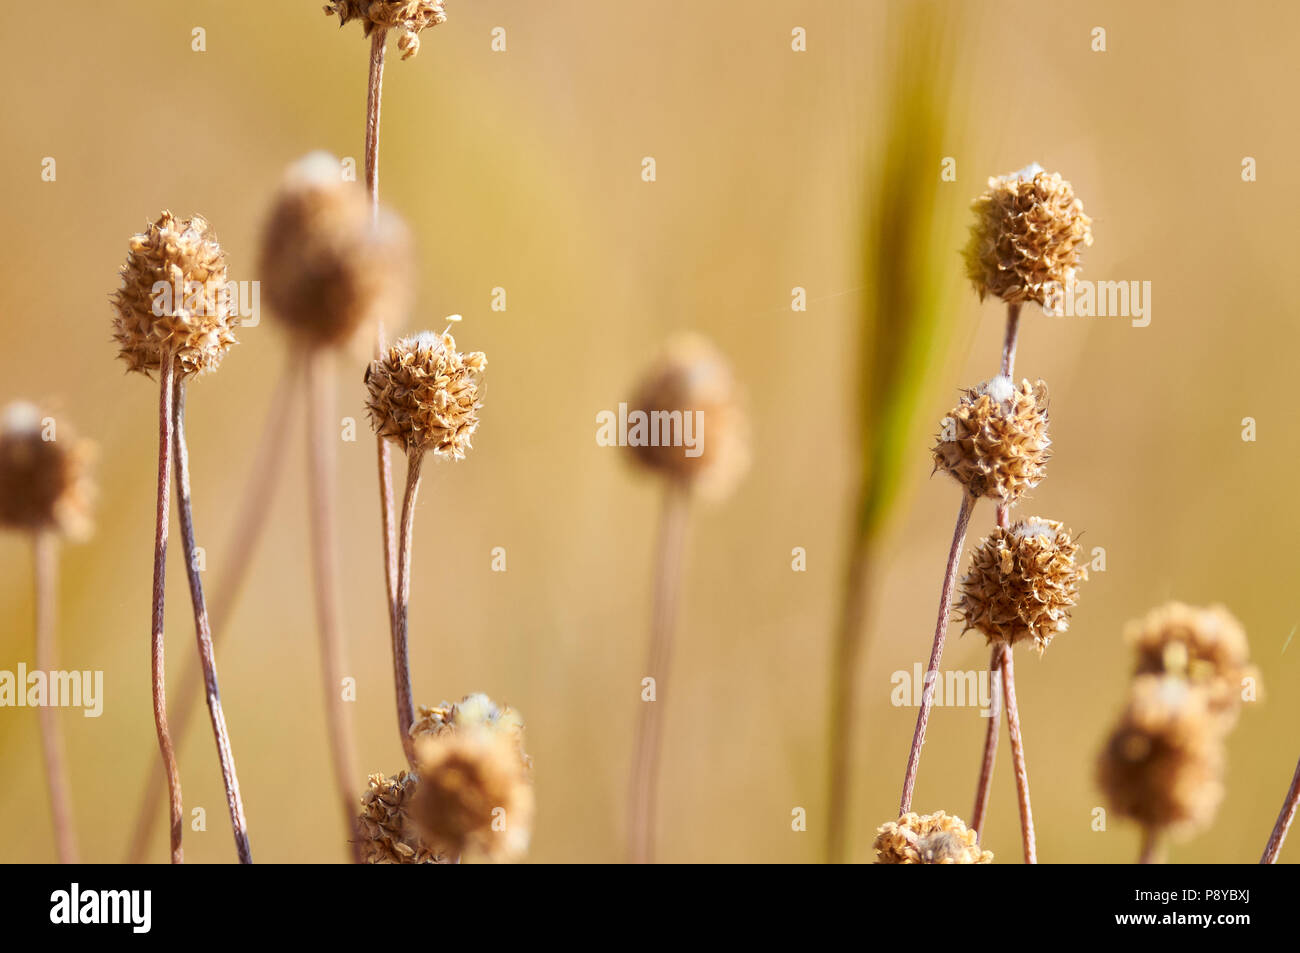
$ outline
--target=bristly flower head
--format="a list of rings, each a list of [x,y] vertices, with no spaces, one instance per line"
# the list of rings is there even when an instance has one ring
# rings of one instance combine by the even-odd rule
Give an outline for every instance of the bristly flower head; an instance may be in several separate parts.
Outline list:
[[[404,771],[391,778],[380,774],[369,775],[367,792],[362,796],[362,811],[356,823],[362,861],[371,864],[437,864],[450,863],[455,859],[423,840],[410,812],[419,782],[414,775]]]
[[[226,352],[237,342],[233,331],[240,321],[227,287],[227,267],[224,253],[207,220],[200,215],[181,221],[165,210],[157,221],[131,239],[128,256],[120,270],[122,285],[113,298],[116,311],[114,336],[129,370],[147,373],[161,369],[164,354],[171,354],[180,375],[198,375],[216,370]]]
[[[1211,711],[1234,718],[1242,700],[1243,682],[1249,678],[1258,682],[1258,672],[1249,662],[1249,646],[1243,626],[1222,606],[1199,608],[1172,602],[1155,609],[1142,619],[1128,625],[1125,635],[1137,654],[1136,674],[1168,674],[1181,676],[1206,689]]]
[[[402,33],[397,43],[404,60],[417,54],[420,44],[418,33],[424,29],[444,23],[447,19],[444,9],[444,0],[329,0],[323,8],[326,15],[338,15],[341,26],[352,20],[362,20],[364,36],[369,37],[375,29],[400,29]]]
[[[51,531],[74,538],[82,538],[89,533],[92,485],[88,472],[94,449],[90,442],[77,437],[68,425],[50,420],[47,428],[36,406],[25,403],[11,403],[0,416],[0,527],[27,532]]]
[[[1006,376],[999,376],[965,392],[958,405],[941,423],[941,429],[933,451],[935,468],[948,472],[975,498],[987,497],[1001,503],[1012,504],[1044,478],[1051,442],[1048,436],[1048,401],[1046,384],[1040,380],[1031,385],[1026,379],[1017,388]]]
[[[391,327],[400,324],[410,303],[413,268],[410,237],[402,220],[385,209],[375,218],[366,191],[359,183],[343,179],[340,162],[327,152],[314,152],[290,167],[281,183],[263,231],[259,268],[261,286],[276,316],[309,345],[331,346],[344,343],[358,327],[379,321]]]
[[[1211,712],[1205,689],[1176,676],[1140,675],[1134,679],[1128,706],[1102,750],[1098,764],[1098,782],[1116,814],[1133,819],[1149,829],[1186,834],[1210,823],[1222,797],[1222,719]]]
[[[1062,523],[1035,517],[1017,522],[1008,528],[996,528],[973,552],[970,571],[961,579],[961,595],[956,608],[967,630],[974,628],[985,635],[989,643],[997,641],[1010,645],[1031,639],[1041,654],[1055,635],[1068,629],[1070,611],[1077,602],[1079,583],[1088,578],[1087,567],[1075,563],[1079,547]]]
[[[1073,285],[1079,261],[1079,247],[1092,245],[1091,222],[1069,184],[1059,174],[1046,172],[1035,163],[1017,173],[988,179],[988,189],[972,203],[976,218],[964,253],[967,274],[982,299],[989,293],[1009,303],[1033,301],[1043,305],[1054,285],[1065,290]]]
[[[515,743],[521,762],[526,769],[531,769],[532,760],[524,750],[524,723],[521,715],[508,705],[500,705],[482,692],[466,696],[458,703],[443,702],[437,707],[417,706],[417,716],[410,729],[411,738],[418,740],[423,737],[435,737],[452,732],[482,729],[508,738]]]
[[[364,379],[368,390],[367,406],[373,427],[379,435],[397,442],[408,453],[429,451],[454,460],[463,459],[478,425],[479,391],[487,360],[482,352],[458,352],[451,334],[426,332],[399,340],[370,364]]]
[[[976,834],[958,817],[940,811],[930,815],[920,816],[914,813],[905,814],[896,821],[888,822],[877,829],[874,845],[877,864],[987,864],[993,861],[993,852],[980,849]]]

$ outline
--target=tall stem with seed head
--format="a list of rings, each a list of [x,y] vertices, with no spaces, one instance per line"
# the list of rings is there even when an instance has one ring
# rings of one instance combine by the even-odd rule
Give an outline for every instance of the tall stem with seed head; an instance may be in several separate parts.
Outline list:
[[[239,861],[243,864],[251,864],[252,860],[242,799],[227,726],[221,701],[210,628],[200,573],[196,561],[196,546],[192,510],[188,453],[184,430],[185,412],[185,385],[181,376],[174,379],[173,413],[174,417],[173,432],[175,445],[174,464],[181,532],[195,622],[197,644],[203,673],[205,690]]]
[[[1300,762],[1298,762],[1291,784],[1260,862],[1264,864],[1275,864],[1300,804]]]
[[[1018,796],[1025,864],[1036,864],[1036,849],[1029,784],[1015,690],[1013,653],[1008,645],[1002,655],[1002,674],[1004,699],[1007,717],[1009,737]]]
[[[976,498],[964,490],[941,588],[941,594],[933,644],[926,675],[906,771],[899,813],[904,815],[910,811],[922,747],[934,699],[935,687],[950,617],[958,567]]]
[[[67,864],[80,862],[73,820],[63,743],[58,728],[56,707],[45,705],[38,708],[39,727],[59,863]],[[35,592],[35,662],[38,671],[50,672],[56,669],[55,646],[55,582],[57,574],[56,540],[50,531],[38,530],[32,534]]]
[[[393,660],[398,720],[404,752],[411,766],[415,766],[414,740],[409,733],[415,718],[410,676],[408,640],[410,583],[410,567],[412,554],[415,507],[419,490],[424,452],[421,448],[408,451],[408,464],[405,493],[403,502],[398,557],[398,586],[393,631]]]
[[[628,842],[629,859],[635,863],[652,863],[654,858],[656,824],[658,771],[662,744],[666,682],[671,662],[673,635],[679,597],[689,496],[688,486],[679,479],[670,479],[665,489],[657,546],[649,655],[647,673],[654,681],[654,699],[642,701],[637,724],[630,792]]]
[[[153,710],[160,752],[168,784],[170,823],[170,854],[172,864],[183,863],[182,830],[182,796],[180,778],[166,712],[164,628],[166,557],[169,522],[171,458],[173,449],[173,400],[175,372],[174,355],[166,351],[162,357],[160,371],[159,435],[152,603],[151,652],[151,679]]]

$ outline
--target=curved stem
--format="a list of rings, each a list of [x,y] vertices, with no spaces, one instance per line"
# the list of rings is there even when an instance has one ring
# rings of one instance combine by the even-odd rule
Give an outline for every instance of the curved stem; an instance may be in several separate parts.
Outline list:
[[[59,862],[65,864],[79,863],[79,856],[73,818],[63,743],[58,728],[56,707],[46,704],[37,710],[53,825]],[[35,663],[37,671],[52,672],[56,669],[55,630],[56,540],[50,531],[38,530],[32,534],[34,566],[35,601]]]
[[[971,829],[975,832],[978,841],[981,837],[990,796],[998,743],[1002,692],[1001,666],[1004,647],[1003,643],[995,643],[992,649],[989,667],[990,693],[985,742],[974,807],[972,813]]]
[[[1275,864],[1300,804],[1300,762],[1298,762],[1291,784],[1260,862],[1262,864]]]
[[[239,862],[251,865],[252,860],[243,805],[227,726],[221,701],[209,622],[200,573],[196,561],[196,547],[193,521],[188,452],[184,431],[185,409],[185,387],[183,378],[177,377],[174,383],[173,407],[175,452],[174,465],[181,533],[195,623],[197,645],[204,678],[205,690]]]
[[[289,360],[272,397],[256,457],[249,471],[230,537],[228,568],[219,578],[209,608],[214,649],[220,646],[225,629],[262,534],[283,467],[288,420],[296,395],[298,361]],[[166,786],[161,764],[152,762],[129,844],[126,863],[143,863],[158,811],[159,801]],[[173,714],[174,736],[178,746],[183,746],[198,698],[202,670],[197,658],[186,664]]]
[[[848,806],[850,802],[853,744],[859,697],[859,672],[864,639],[864,625],[867,614],[869,566],[871,559],[870,545],[865,538],[855,541],[849,564],[831,672],[830,740],[827,821],[824,847],[826,863],[842,863],[846,860]]]
[[[936,627],[906,771],[899,813],[904,815],[910,811],[922,747],[935,694],[935,686],[949,622],[958,567],[975,500],[970,494],[963,492],[961,503],[943,579]]]
[[[1003,348],[1001,366],[1001,374],[1010,378],[1013,372],[1017,346],[1021,307],[1021,303],[1009,303],[1007,325]]]
[[[682,560],[688,511],[689,489],[682,481],[672,480],[666,487],[661,513],[655,565],[655,577],[647,674],[654,679],[654,699],[642,701],[637,724],[630,793],[628,843],[629,857],[633,863],[652,863],[654,858],[658,771],[662,742],[666,684],[671,662],[673,637],[682,573]]]
[[[408,454],[408,467],[402,513],[400,543],[398,553],[398,591],[393,630],[393,660],[398,721],[404,751],[411,766],[415,766],[414,741],[409,733],[414,720],[414,709],[410,677],[408,639],[410,576],[410,566],[412,554],[414,513],[420,482],[424,451],[411,449]]]
[[[166,556],[169,521],[171,459],[173,444],[172,421],[173,382],[175,377],[175,363],[173,355],[169,352],[163,355],[160,372],[159,443],[152,601],[151,652],[151,684],[154,719],[161,757],[167,779],[169,796],[171,863],[183,863],[182,830],[182,795],[179,773],[166,713],[164,623]]]
[[[1027,771],[1015,692],[1013,652],[1008,647],[1002,654],[1003,687],[1008,726],[1008,730],[1018,796],[1025,864],[1037,864],[1035,839]]]
[[[336,788],[345,831],[354,862],[360,862],[354,827],[357,799],[353,789],[357,774],[353,758],[352,725],[342,697],[342,679],[346,664],[337,594],[340,590],[334,510],[336,466],[335,441],[336,399],[332,368],[332,353],[315,347],[307,359],[306,409],[309,449],[309,508],[314,591],[320,649],[322,686]]]

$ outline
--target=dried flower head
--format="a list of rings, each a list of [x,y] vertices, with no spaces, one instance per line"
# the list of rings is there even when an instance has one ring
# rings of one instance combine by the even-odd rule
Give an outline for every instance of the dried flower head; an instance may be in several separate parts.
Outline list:
[[[1212,712],[1232,716],[1239,710],[1242,697],[1243,682],[1249,678],[1258,683],[1258,672],[1249,662],[1249,646],[1243,626],[1222,606],[1199,608],[1172,601],[1154,610],[1141,620],[1130,624],[1126,631],[1126,638],[1134,647],[1137,655],[1136,674],[1168,674],[1181,676],[1205,688]]]
[[[344,343],[359,326],[377,321],[397,325],[410,305],[413,268],[410,237],[404,223],[394,214],[385,210],[375,218],[365,189],[355,181],[343,179],[339,161],[327,152],[314,152],[290,167],[281,183],[263,231],[259,269],[261,287],[276,315],[308,344],[333,345]]]
[[[404,60],[418,54],[420,42],[417,34],[425,29],[445,22],[444,0],[329,0],[324,7],[325,15],[338,15],[341,26],[354,19],[362,21],[364,35],[368,38],[375,29],[400,29],[402,33],[397,43]]]
[[[1079,247],[1092,245],[1091,222],[1068,182],[1056,173],[1049,174],[1036,163],[1017,173],[988,179],[988,189],[974,201],[975,221],[964,253],[967,273],[982,300],[989,293],[1009,303],[1032,301],[1043,304],[1055,287],[1063,290],[1073,285],[1079,261]]]
[[[535,798],[528,772],[518,756],[517,745],[511,736],[481,726],[421,738],[417,744],[417,761],[420,780],[413,811],[427,842],[440,845],[454,857],[469,852],[493,861],[518,860],[526,851],[531,834]]]
[[[164,355],[170,354],[180,375],[196,375],[216,370],[226,352],[237,342],[233,331],[240,321],[227,286],[227,268],[224,253],[207,220],[198,215],[181,221],[165,210],[157,221],[131,239],[128,256],[120,270],[122,285],[113,298],[117,314],[113,334],[129,370],[145,373],[161,369]]]
[[[532,760],[524,751],[524,723],[521,715],[511,707],[498,704],[484,693],[475,693],[466,696],[458,703],[443,702],[437,707],[417,706],[417,716],[410,729],[411,737],[418,740],[423,737],[436,737],[450,732],[482,729],[507,737],[515,743],[521,761],[526,768],[531,768]]]
[[[1068,629],[1070,611],[1077,602],[1079,583],[1088,578],[1087,567],[1075,563],[1079,548],[1061,522],[1032,517],[1005,528],[998,527],[973,551],[970,571],[961,579],[961,594],[956,609],[964,622],[965,630],[976,629],[985,635],[989,643],[997,641],[1012,645],[1031,638],[1041,654],[1055,635]]]
[[[729,494],[749,466],[748,420],[741,406],[741,393],[729,364],[717,349],[696,334],[683,334],[671,339],[640,385],[627,410],[627,444],[636,463],[669,478],[686,481],[703,496],[717,500]]]
[[[16,402],[7,406],[0,417],[0,527],[29,532],[53,531],[73,538],[81,538],[89,533],[91,500],[93,491],[88,469],[95,450],[90,442],[77,437],[68,425],[43,417],[36,407],[28,403]]]
[[[458,460],[463,459],[478,425],[479,396],[482,374],[487,364],[483,352],[458,352],[452,335],[424,332],[398,341],[370,364],[365,376],[368,393],[367,406],[373,427],[379,435],[397,442],[407,453],[431,451],[438,455]]]
[[[414,775],[404,771],[392,778],[377,773],[369,776],[368,789],[362,797],[362,811],[357,820],[357,829],[363,862],[375,864],[420,864],[451,863],[453,859],[425,842],[409,813],[418,785]]]
[[[1154,830],[1164,829],[1185,834],[1210,823],[1222,797],[1222,720],[1211,712],[1205,689],[1177,676],[1141,675],[1134,679],[1127,708],[1102,750],[1098,765],[1098,783],[1116,813]]]
[[[976,833],[968,828],[960,818],[940,811],[930,815],[905,814],[896,821],[888,822],[877,829],[874,845],[877,864],[987,864],[993,861],[993,852],[980,849]]]
[[[1034,487],[1044,478],[1051,442],[1048,436],[1048,400],[1046,384],[1040,380],[1031,385],[1026,379],[1017,387],[1006,376],[999,376],[965,392],[958,405],[941,423],[941,430],[933,450],[935,468],[949,472],[974,498],[987,497],[1006,504],[1015,503],[1026,490]]]

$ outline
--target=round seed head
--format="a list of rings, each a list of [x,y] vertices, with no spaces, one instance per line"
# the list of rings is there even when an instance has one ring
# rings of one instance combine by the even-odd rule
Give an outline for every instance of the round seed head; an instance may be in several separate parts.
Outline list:
[[[436,737],[455,731],[462,732],[481,729],[504,736],[514,742],[521,762],[526,769],[531,769],[532,759],[524,751],[524,723],[521,715],[509,706],[497,704],[484,693],[468,694],[458,703],[443,702],[437,707],[417,706],[417,716],[410,729],[411,737],[418,740],[423,737]]]
[[[361,20],[366,38],[377,28],[402,30],[397,44],[404,60],[418,54],[420,42],[417,34],[425,29],[445,22],[444,0],[329,0],[324,7],[325,14],[339,16],[341,26],[352,20]]]
[[[1205,689],[1176,676],[1141,675],[1134,679],[1128,705],[1101,752],[1098,765],[1098,783],[1116,813],[1148,827],[1186,834],[1211,822],[1223,795],[1222,768],[1221,719],[1212,714]]]
[[[368,779],[368,789],[361,798],[362,810],[356,821],[358,841],[363,862],[374,864],[427,864],[450,863],[455,859],[425,842],[410,815],[418,784],[414,775],[404,771],[393,777],[372,773]]]
[[[370,364],[364,380],[368,389],[367,408],[376,433],[401,445],[406,453],[428,451],[452,459],[463,459],[479,423],[479,394],[486,358],[482,352],[458,352],[451,334],[425,332],[399,340]]]
[[[342,179],[340,161],[326,152],[312,153],[289,168],[274,199],[263,233],[259,267],[261,286],[276,316],[307,343],[329,346],[345,343],[358,327],[379,320],[391,326],[399,324],[410,304],[413,269],[410,236],[400,218],[384,209],[375,219],[366,190],[356,182]]]
[[[1056,634],[1068,630],[1070,612],[1077,602],[1079,583],[1087,579],[1087,567],[1075,563],[1079,547],[1062,523],[1033,517],[993,531],[973,552],[970,571],[961,579],[961,593],[956,609],[966,628],[981,631],[990,644],[996,641],[1011,645],[1030,639],[1041,654]]]
[[[975,218],[964,254],[967,274],[982,300],[989,293],[1011,304],[1032,301],[1043,304],[1053,284],[1064,290],[1073,285],[1079,261],[1079,247],[1092,245],[1091,222],[1069,184],[1059,174],[1046,172],[1035,164],[1019,172],[988,179],[988,189],[973,202]]]
[[[113,298],[116,314],[113,334],[129,370],[147,374],[161,369],[164,355],[171,354],[180,375],[196,375],[216,370],[227,351],[236,343],[234,331],[240,321],[226,287],[227,271],[225,255],[207,220],[198,215],[181,221],[165,210],[160,218],[130,240],[128,256],[120,270],[122,285]]]
[[[1166,674],[1180,676],[1205,688],[1211,711],[1234,719],[1240,707],[1243,681],[1249,678],[1258,680],[1258,672],[1249,662],[1249,646],[1243,626],[1222,606],[1199,608],[1172,601],[1154,610],[1141,620],[1129,624],[1124,637],[1134,646],[1137,658],[1135,674]]]
[[[84,538],[90,532],[90,513],[93,485],[89,475],[90,462],[94,454],[93,443],[78,438],[68,425],[50,420],[48,428],[39,410],[33,405],[19,402],[8,405],[0,418],[0,528],[29,532],[52,531],[73,538]]]
[[[729,495],[749,467],[749,425],[742,406],[742,396],[729,363],[713,345],[695,334],[682,334],[670,340],[661,356],[643,379],[628,407],[628,446],[636,464],[669,478],[684,481],[706,498],[719,499]]]
[[[517,860],[526,852],[531,833],[535,800],[529,774],[520,761],[515,741],[507,735],[480,727],[471,727],[466,730],[421,737],[417,743],[417,760],[420,779],[414,811],[426,841],[443,846],[453,857],[469,852],[497,862]]]
[[[969,829],[960,818],[940,811],[930,815],[904,814],[896,821],[888,822],[877,829],[874,845],[877,864],[987,864],[993,861],[993,852],[980,849],[975,832]]]
[[[1049,454],[1047,385],[1041,380],[1031,385],[1026,379],[1017,388],[1007,377],[999,376],[965,392],[956,408],[944,419],[933,452],[936,470],[942,469],[950,474],[975,498],[986,497],[1005,504],[1015,503],[1027,490],[1036,486],[1044,477]]]

